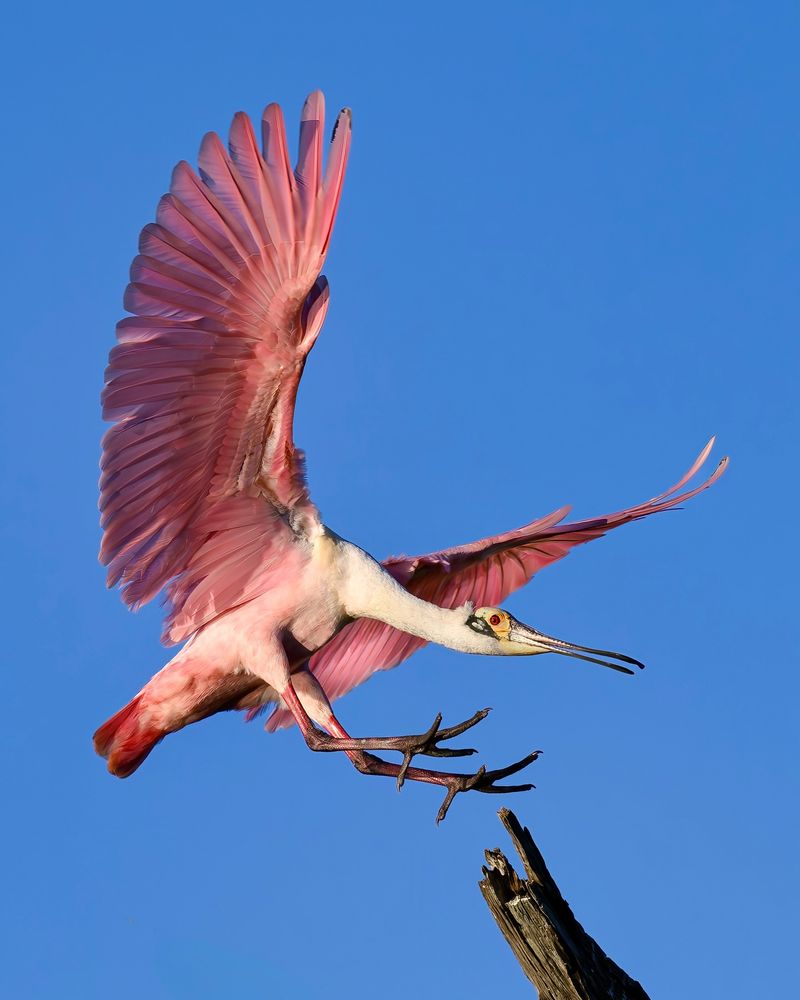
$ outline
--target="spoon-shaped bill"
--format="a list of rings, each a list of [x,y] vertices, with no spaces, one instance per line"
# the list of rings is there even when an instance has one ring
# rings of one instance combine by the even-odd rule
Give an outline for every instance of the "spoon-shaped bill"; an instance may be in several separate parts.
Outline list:
[[[644,670],[644,664],[633,658],[621,653],[579,645],[555,638],[544,634],[515,620],[510,629],[509,639],[522,645],[535,646],[539,652],[553,652],[598,664],[628,674],[634,674],[633,670],[621,664],[626,663]],[[616,660],[622,662],[610,662],[610,660]]]

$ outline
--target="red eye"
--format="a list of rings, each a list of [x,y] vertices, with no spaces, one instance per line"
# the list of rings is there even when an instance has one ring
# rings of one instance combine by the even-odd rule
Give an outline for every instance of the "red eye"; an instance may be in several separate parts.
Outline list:
[[[492,626],[498,626],[501,622],[501,616],[495,614],[490,617],[489,621]]]

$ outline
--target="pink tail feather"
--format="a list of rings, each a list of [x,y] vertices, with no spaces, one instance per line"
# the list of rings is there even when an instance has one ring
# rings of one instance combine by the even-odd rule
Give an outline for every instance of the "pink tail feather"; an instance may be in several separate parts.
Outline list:
[[[94,734],[94,745],[98,754],[107,759],[108,769],[115,776],[123,778],[133,773],[165,736],[218,712],[234,709],[248,709],[258,705],[268,696],[268,690],[259,677],[236,670],[234,664],[225,662],[224,658],[211,660],[199,655],[194,647],[191,655],[184,649],[148,682],[146,686],[126,705],[104,723]]]
[[[135,771],[167,733],[147,720],[143,711],[142,694],[140,694],[100,726],[94,735],[94,747],[98,754],[106,758],[109,772],[120,778],[127,777]]]

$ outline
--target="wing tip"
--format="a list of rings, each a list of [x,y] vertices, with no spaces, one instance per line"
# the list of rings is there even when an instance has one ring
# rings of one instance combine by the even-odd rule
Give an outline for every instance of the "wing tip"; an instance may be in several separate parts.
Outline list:
[[[330,138],[330,143],[333,144],[339,135],[346,138],[352,133],[352,112],[350,108],[346,107],[339,112],[333,125]]]
[[[279,103],[273,101],[266,105],[262,113],[262,119],[275,121],[278,120],[283,122],[283,113]]]
[[[309,93],[305,100],[301,114],[301,121],[314,120],[320,120],[324,119],[325,107],[325,100],[323,92],[317,88]]]

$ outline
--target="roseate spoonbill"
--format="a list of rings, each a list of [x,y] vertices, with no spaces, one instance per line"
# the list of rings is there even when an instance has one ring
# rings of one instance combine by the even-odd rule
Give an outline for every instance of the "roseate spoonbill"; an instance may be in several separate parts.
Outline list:
[[[496,782],[528,766],[536,752],[500,770],[458,774],[409,766],[415,754],[447,758],[476,752],[439,745],[476,725],[489,711],[443,729],[440,714],[426,733],[403,737],[350,738],[329,705],[378,670],[396,666],[429,641],[468,653],[523,656],[554,652],[629,672],[634,658],[553,638],[518,621],[497,604],[575,546],[693,497],[721,476],[726,459],[701,486],[681,492],[705,461],[714,439],[675,487],[647,502],[604,517],[564,524],[567,507],[515,530],[424,556],[391,558],[381,563],[325,526],[308,493],[302,456],[291,435],[297,385],[328,308],[329,286],[320,273],[330,241],[350,147],[351,113],[346,108],[337,117],[324,173],[322,163],[324,101],[318,91],[307,99],[302,113],[297,166],[291,169],[281,111],[272,103],[262,116],[262,152],[249,119],[240,112],[233,119],[227,152],[215,133],[202,139],[198,174],[182,161],[157,209],[157,221],[143,229],[124,304],[132,315],[120,321],[103,392],[104,417],[113,422],[103,441],[100,507],[104,532],[100,557],[129,607],[136,608],[167,589],[166,645],[187,641],[174,658],[95,734],[95,746],[114,775],[129,776],[164,736],[224,709],[243,709],[252,717],[264,706],[276,706],[266,728],[274,730],[295,721],[312,751],[343,751],[360,772],[437,784],[447,789],[439,820],[459,791],[524,791],[532,785],[499,786]],[[372,750],[400,751],[402,764],[382,760]]]

